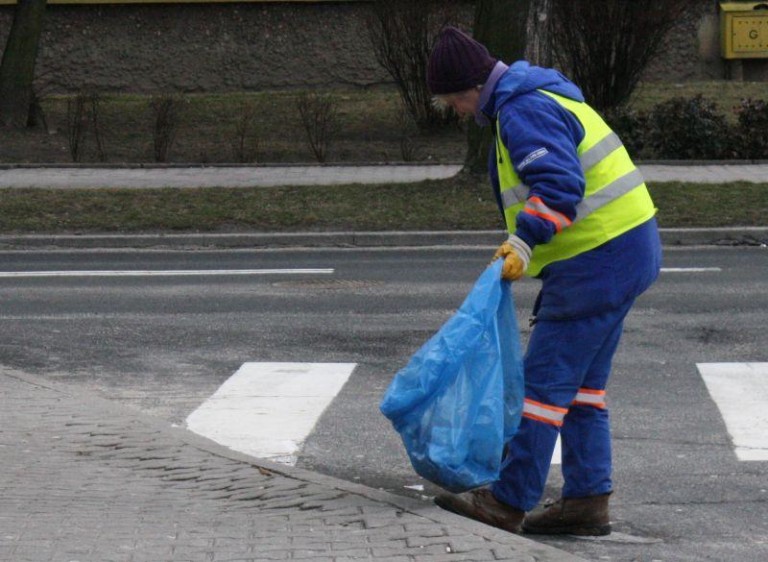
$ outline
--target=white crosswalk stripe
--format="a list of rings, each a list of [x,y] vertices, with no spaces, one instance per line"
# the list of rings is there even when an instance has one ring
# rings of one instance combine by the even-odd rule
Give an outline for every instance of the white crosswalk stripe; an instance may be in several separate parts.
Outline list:
[[[263,363],[247,362],[207,400],[185,420],[190,430],[213,440],[238,452],[291,465],[296,463],[299,449],[323,412],[345,384],[355,367],[355,363]]]
[[[733,443],[735,453],[740,461],[768,461],[768,383],[768,363],[701,363],[697,366],[710,394],[720,410]]]

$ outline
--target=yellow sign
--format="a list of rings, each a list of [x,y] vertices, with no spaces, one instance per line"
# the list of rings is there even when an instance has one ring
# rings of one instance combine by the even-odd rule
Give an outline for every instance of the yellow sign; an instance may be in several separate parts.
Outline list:
[[[721,26],[722,56],[727,59],[752,58],[768,58],[768,2],[760,2],[756,3],[748,2],[730,2],[721,4]]]
[[[764,51],[768,50],[768,17],[757,18],[752,16],[734,16],[732,24],[732,48],[735,53],[748,53]]]

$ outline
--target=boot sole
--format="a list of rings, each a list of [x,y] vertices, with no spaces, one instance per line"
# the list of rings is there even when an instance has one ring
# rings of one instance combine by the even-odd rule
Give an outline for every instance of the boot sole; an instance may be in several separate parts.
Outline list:
[[[511,526],[483,517],[479,514],[474,514],[466,509],[463,509],[464,505],[460,503],[455,503],[448,498],[442,498],[439,496],[432,501],[439,507],[447,511],[463,517],[467,519],[475,521],[515,534],[521,534],[521,529],[520,525],[516,526]]]
[[[581,526],[542,527],[544,528],[530,527],[523,524],[522,531],[527,534],[552,535],[560,535],[565,534],[579,536],[605,536],[610,534],[612,529],[610,524],[603,525]]]
[[[464,515],[460,510],[454,507],[453,503],[449,500],[444,499],[439,496],[433,499],[435,505],[447,511],[460,515]]]

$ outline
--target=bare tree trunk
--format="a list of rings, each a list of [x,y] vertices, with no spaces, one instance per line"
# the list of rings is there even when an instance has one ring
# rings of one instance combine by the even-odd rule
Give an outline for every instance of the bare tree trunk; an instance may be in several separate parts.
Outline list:
[[[0,126],[25,127],[28,121],[30,106],[33,100],[33,85],[35,66],[47,0],[18,0],[7,42],[0,64]]]
[[[527,36],[528,38],[525,58],[533,64],[544,67],[551,67],[553,63],[552,43],[550,23],[551,23],[551,10],[552,0],[530,0],[530,6],[528,14],[527,27]]]
[[[524,57],[526,49],[526,30],[529,17],[529,6],[533,0],[476,0],[473,37],[487,47],[493,56],[509,64]],[[468,147],[463,171],[475,174],[483,174],[487,168],[488,152],[492,137],[490,128],[480,128],[473,122],[469,124],[468,137]]]

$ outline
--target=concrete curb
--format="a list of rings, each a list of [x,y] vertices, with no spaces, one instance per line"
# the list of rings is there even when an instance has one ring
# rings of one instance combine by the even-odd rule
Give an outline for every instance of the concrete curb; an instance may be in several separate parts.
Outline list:
[[[304,232],[282,233],[253,233],[127,234],[0,235],[0,249],[12,250],[39,249],[225,249],[331,247],[366,248],[382,247],[497,246],[505,235],[499,231],[394,231],[390,232]],[[768,246],[768,227],[727,227],[723,228],[675,228],[661,229],[662,242],[666,247],[685,246]]]
[[[84,163],[62,162],[43,162],[39,163],[13,162],[0,163],[0,170],[23,169],[91,169],[107,170],[132,169],[187,169],[191,168],[206,169],[247,168],[253,169],[268,168],[287,168],[298,167],[305,168],[312,167],[319,168],[392,167],[421,167],[425,168],[437,166],[463,166],[463,162],[447,160],[439,162],[429,161],[391,161],[387,162],[375,161],[350,162],[340,161],[334,161],[322,163],[312,162],[215,163],[184,162],[170,163],[140,162],[120,162],[102,163],[96,162]],[[768,160],[760,159],[691,160],[635,159],[634,163],[638,166],[646,166],[655,165],[685,167],[722,166],[768,165]]]
[[[660,229],[662,243],[666,246],[693,246],[698,245],[721,246],[763,246],[768,245],[768,227],[723,227],[721,228],[672,228]]]

